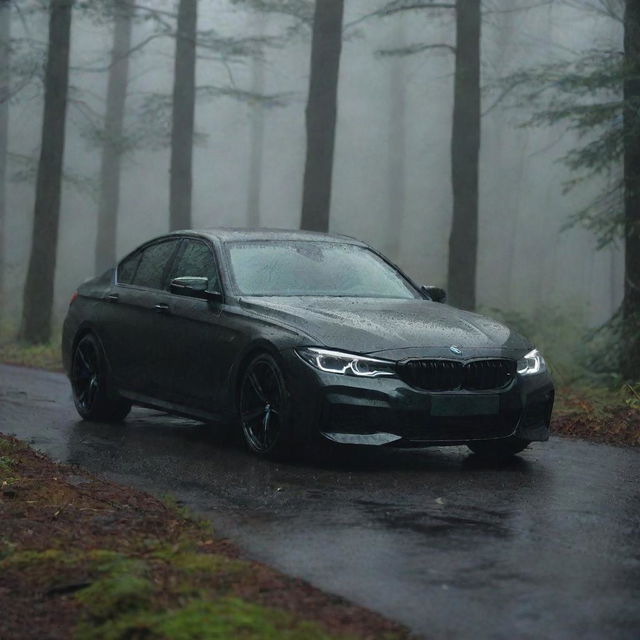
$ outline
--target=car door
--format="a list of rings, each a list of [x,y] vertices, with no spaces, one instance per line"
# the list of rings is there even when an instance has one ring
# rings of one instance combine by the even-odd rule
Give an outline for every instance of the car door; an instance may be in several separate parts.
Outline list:
[[[221,354],[227,351],[235,340],[236,332],[226,318],[224,312],[224,304],[200,298],[180,295],[171,295],[171,315],[166,318],[164,340],[173,352],[171,369],[166,371],[165,388],[173,402],[216,412],[216,393],[223,375]],[[222,291],[216,258],[212,247],[205,240],[190,238],[184,240],[169,279],[181,277],[207,277],[209,282],[209,291]]]
[[[180,238],[165,238],[145,246],[124,260],[118,267],[114,284],[106,297],[107,302],[113,305],[110,313],[105,314],[104,331],[104,342],[118,388],[153,397],[159,397],[161,373],[168,365],[169,352],[163,344],[163,317],[170,313],[169,293],[166,289],[167,277],[173,265],[173,261],[180,243]]]

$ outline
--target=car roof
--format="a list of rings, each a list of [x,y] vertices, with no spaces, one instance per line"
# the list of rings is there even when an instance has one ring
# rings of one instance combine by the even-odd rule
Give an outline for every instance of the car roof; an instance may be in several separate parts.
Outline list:
[[[262,228],[222,228],[196,229],[176,231],[172,234],[182,235],[189,234],[204,236],[224,242],[241,241],[262,241],[267,240],[302,241],[337,242],[366,246],[363,242],[345,235],[295,230]]]

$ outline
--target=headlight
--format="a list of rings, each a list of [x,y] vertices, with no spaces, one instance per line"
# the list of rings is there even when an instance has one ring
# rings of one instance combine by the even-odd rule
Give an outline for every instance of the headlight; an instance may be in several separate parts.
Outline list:
[[[325,372],[361,377],[368,377],[395,376],[394,362],[319,348],[307,348],[299,348],[295,350],[298,356],[311,366]]]
[[[547,367],[544,359],[538,350],[534,349],[517,362],[517,372],[521,375],[530,375],[542,373],[546,371]]]

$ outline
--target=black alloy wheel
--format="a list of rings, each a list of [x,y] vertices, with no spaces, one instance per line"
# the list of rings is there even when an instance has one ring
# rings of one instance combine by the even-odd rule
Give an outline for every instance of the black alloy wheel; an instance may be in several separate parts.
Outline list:
[[[265,353],[254,358],[245,369],[240,386],[239,405],[242,430],[247,447],[254,453],[261,456],[274,458],[283,457],[290,453],[289,399],[282,372],[273,357]]]
[[[71,381],[75,406],[81,417],[87,420],[98,421],[120,421],[128,414],[131,408],[131,404],[123,398],[109,396],[107,367],[100,343],[92,334],[87,334],[80,339],[73,353],[71,368]]]
[[[528,447],[530,441],[514,436],[507,438],[496,440],[470,442],[466,444],[472,452],[478,456],[488,459],[504,459],[516,455]]]

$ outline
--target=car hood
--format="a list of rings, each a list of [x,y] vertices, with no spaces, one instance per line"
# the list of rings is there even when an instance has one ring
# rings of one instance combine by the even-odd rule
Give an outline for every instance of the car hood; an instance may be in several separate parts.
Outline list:
[[[425,348],[433,357],[451,355],[450,347],[455,346],[470,358],[474,351],[498,355],[523,352],[531,347],[528,341],[502,324],[486,317],[454,308],[444,304],[415,299],[408,300],[390,299],[310,297],[253,297],[240,299],[244,308],[306,334],[316,345],[365,354],[375,353],[381,357],[398,358],[423,356]]]

